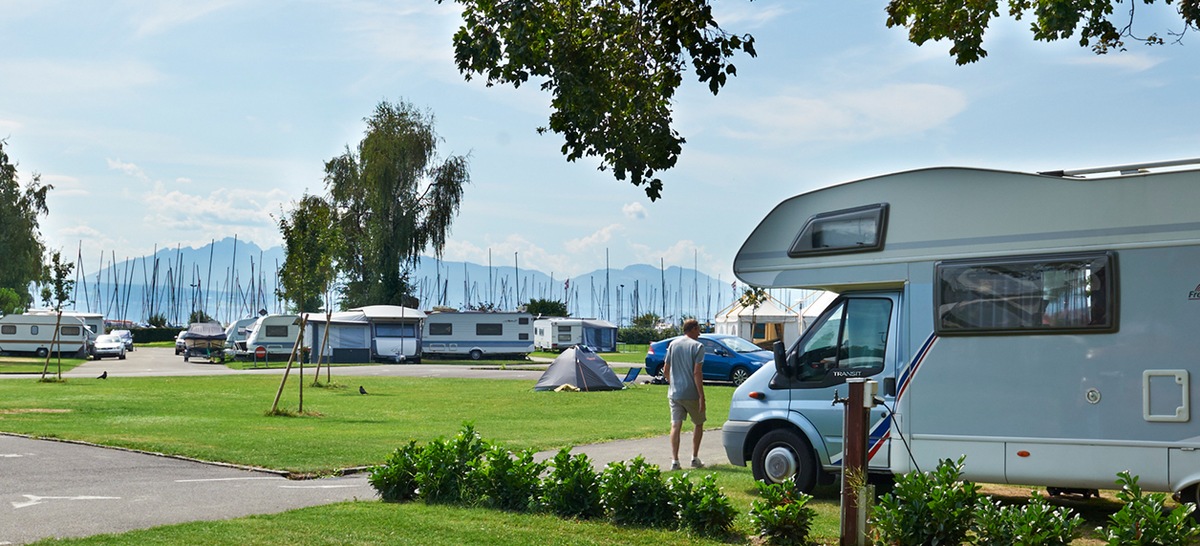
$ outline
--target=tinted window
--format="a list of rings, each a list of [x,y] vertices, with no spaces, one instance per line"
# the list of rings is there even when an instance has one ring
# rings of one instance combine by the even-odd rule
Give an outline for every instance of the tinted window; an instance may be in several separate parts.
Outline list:
[[[527,317],[520,317],[517,322],[521,325],[525,325],[529,324],[529,318]]]
[[[529,334],[527,333],[521,333],[517,336],[519,340],[528,340],[529,338]]]
[[[34,325],[32,326],[31,327],[31,334],[36,335],[39,333],[39,327],[35,325]]]
[[[434,336],[449,335],[453,335],[453,327],[452,323],[429,323],[429,335]]]
[[[16,325],[4,325],[0,327],[0,334],[11,335],[15,335],[17,330]]]
[[[376,337],[416,337],[415,323],[380,323],[375,325],[375,331]]]
[[[478,323],[476,326],[476,335],[501,336],[503,332],[502,324],[496,323]]]
[[[818,214],[809,218],[789,250],[789,257],[808,255],[833,254],[872,251],[883,249],[888,205],[884,203]]]
[[[289,337],[289,327],[286,325],[265,325],[264,333],[266,337]]]
[[[935,295],[936,329],[939,334],[1008,333],[1106,332],[1116,330],[1115,261],[1111,253],[1086,255],[1068,255],[945,262],[939,263],[936,270],[937,288]]]
[[[856,298],[846,300],[826,313],[811,334],[806,334],[795,353],[798,380],[823,386],[841,382],[850,377],[866,377],[876,374],[884,368],[887,342],[891,321],[892,301],[884,298]]]
[[[65,336],[79,336],[82,330],[80,326],[63,326],[61,329],[61,334]]]

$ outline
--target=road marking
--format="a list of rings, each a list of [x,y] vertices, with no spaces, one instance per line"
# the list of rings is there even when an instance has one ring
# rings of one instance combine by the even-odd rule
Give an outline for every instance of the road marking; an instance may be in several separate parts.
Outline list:
[[[263,480],[278,480],[284,478],[276,477],[235,477],[231,478],[221,478],[199,479],[189,479],[175,480],[175,483],[213,482],[234,481]]]
[[[11,502],[14,509],[23,508],[40,504],[47,500],[120,500],[122,497],[87,496],[64,497],[52,496],[43,497],[39,496],[25,494],[23,496],[30,500],[23,502]]]
[[[24,456],[25,455],[19,454],[0,454],[0,458],[19,458]]]
[[[351,488],[358,487],[361,485],[353,484],[348,484],[344,485],[323,485],[301,486],[290,486],[288,485],[280,486],[280,488],[297,489],[324,489],[347,488]]]

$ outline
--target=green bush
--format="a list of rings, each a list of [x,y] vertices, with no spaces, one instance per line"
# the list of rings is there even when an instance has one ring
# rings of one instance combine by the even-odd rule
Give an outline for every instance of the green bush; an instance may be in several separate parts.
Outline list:
[[[618,341],[622,343],[631,344],[647,344],[680,335],[679,329],[674,327],[658,330],[652,327],[636,326],[632,326],[618,329]]]
[[[1143,494],[1138,483],[1138,477],[1123,471],[1118,474],[1117,484],[1122,486],[1116,497],[1125,503],[1121,509],[1110,516],[1110,525],[1103,531],[1109,545],[1134,546],[1171,546],[1193,544],[1200,532],[1195,522],[1189,517],[1196,508],[1195,504],[1185,503],[1168,512],[1164,507],[1166,495],[1161,493]]]
[[[1025,506],[1003,505],[988,498],[981,499],[976,508],[974,529],[976,536],[976,544],[983,546],[1010,546],[1018,543],[1024,546],[1066,546],[1080,536],[1083,519],[1068,508],[1055,508],[1039,495],[1033,494],[1029,503]]]
[[[872,513],[873,527],[877,543],[898,546],[918,546],[930,544],[960,544],[966,542],[973,522],[975,508],[980,498],[979,488],[976,484],[960,480],[964,458],[960,458],[957,463],[943,459],[933,472],[911,472],[897,477],[894,490],[881,498]]]
[[[627,463],[621,462],[610,462],[600,476],[600,490],[601,500],[613,522],[617,524],[650,527],[676,527],[677,516],[671,505],[671,497],[658,467],[646,463],[643,457],[638,456]]]
[[[401,502],[416,499],[418,487],[418,462],[422,456],[422,449],[417,447],[416,441],[412,440],[405,446],[395,450],[383,465],[373,467],[370,471],[369,482],[380,495],[383,500],[389,502]]]
[[[762,499],[753,501],[749,513],[750,519],[763,543],[775,545],[807,545],[811,543],[808,537],[816,512],[806,505],[813,497],[797,490],[792,477],[781,483],[771,484],[761,481],[757,482]]]
[[[672,507],[677,513],[680,528],[705,536],[714,537],[723,537],[731,533],[737,512],[729,499],[716,484],[716,477],[711,473],[702,478],[698,485],[690,481],[687,473],[670,475],[667,479],[667,487],[670,494]]]
[[[604,516],[604,508],[601,500],[597,473],[593,469],[590,459],[585,454],[571,455],[569,448],[564,448],[553,458],[553,469],[542,482],[542,499],[541,504],[544,509],[561,517],[569,518],[588,519],[598,518]]]
[[[426,444],[418,461],[419,496],[429,504],[470,504],[477,494],[470,485],[469,479],[487,448],[471,424],[466,424],[460,432],[451,440],[437,439]]]
[[[546,467],[545,463],[534,462],[534,452],[527,450],[514,454],[499,446],[493,446],[484,453],[483,463],[475,471],[472,481],[482,504],[496,509],[519,512],[525,512],[533,509],[540,495],[540,476]]]

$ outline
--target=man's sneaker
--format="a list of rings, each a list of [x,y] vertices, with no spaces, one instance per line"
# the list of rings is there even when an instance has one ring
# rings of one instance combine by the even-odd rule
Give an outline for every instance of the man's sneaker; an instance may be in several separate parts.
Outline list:
[[[674,471],[676,470],[680,470],[681,468],[680,463],[676,460],[672,461],[670,470]]]
[[[693,457],[691,461],[691,466],[694,468],[703,468],[704,466],[703,462],[698,458],[697,457]]]

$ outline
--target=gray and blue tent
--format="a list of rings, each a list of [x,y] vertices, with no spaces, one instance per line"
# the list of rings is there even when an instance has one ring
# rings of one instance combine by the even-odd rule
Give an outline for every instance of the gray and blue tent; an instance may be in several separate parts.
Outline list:
[[[576,346],[565,350],[552,362],[536,384],[533,390],[540,391],[553,390],[565,384],[571,385],[582,391],[622,390],[625,386],[606,361],[594,352],[582,346]]]

